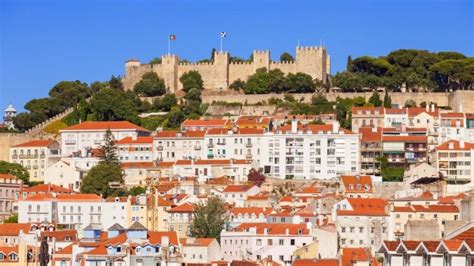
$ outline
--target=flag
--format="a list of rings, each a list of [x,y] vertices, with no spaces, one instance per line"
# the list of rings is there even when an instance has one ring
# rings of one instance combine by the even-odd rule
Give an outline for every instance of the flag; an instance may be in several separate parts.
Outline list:
[[[169,40],[174,40],[172,41],[176,40],[176,35],[172,34],[173,35],[169,35]]]
[[[223,38],[227,36],[227,33],[225,32],[221,32],[220,35],[221,38]]]

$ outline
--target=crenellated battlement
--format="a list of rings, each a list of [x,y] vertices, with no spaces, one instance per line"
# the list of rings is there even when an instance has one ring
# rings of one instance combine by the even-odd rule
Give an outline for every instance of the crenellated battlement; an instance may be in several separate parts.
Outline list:
[[[166,54],[161,57],[162,61],[161,64],[141,64],[138,59],[130,59],[125,64],[126,72],[123,82],[125,89],[131,90],[144,74],[151,71],[155,72],[160,77],[164,79],[166,85],[172,92],[176,92],[182,88],[179,78],[185,73],[192,70],[197,71],[201,74],[206,89],[214,90],[226,90],[231,83],[239,79],[245,81],[259,69],[264,68],[269,70],[276,69],[280,69],[284,74],[302,72],[311,75],[313,78],[326,81],[330,66],[329,59],[325,48],[321,46],[300,46],[295,49],[295,61],[272,61],[270,51],[268,50],[253,50],[252,56],[254,60],[246,62],[230,62],[230,56],[228,51],[215,51],[213,62],[179,62],[179,56],[172,54]]]

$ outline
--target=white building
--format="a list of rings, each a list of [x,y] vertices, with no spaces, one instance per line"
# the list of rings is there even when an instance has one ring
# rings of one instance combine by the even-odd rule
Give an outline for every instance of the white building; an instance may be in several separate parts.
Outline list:
[[[23,166],[28,170],[30,177],[30,181],[44,181],[45,175],[45,171],[48,167],[56,162],[60,159],[60,147],[59,143],[53,140],[34,140],[28,142],[22,143],[14,146],[10,148],[10,162],[17,163]]]
[[[205,154],[204,141],[205,131],[187,131],[183,132],[173,131],[161,131],[154,136],[153,145],[153,159],[160,161],[190,160],[197,160],[205,158]]]
[[[177,175],[184,176],[193,176],[198,177],[198,180],[203,182],[212,178],[223,176],[227,176],[239,182],[246,182],[248,174],[250,170],[253,166],[253,162],[250,160],[241,159],[237,160],[233,159],[211,159],[209,160],[198,160],[194,161],[190,160],[180,160],[176,161],[173,165],[173,173]]]
[[[286,179],[329,179],[341,174],[354,174],[359,172],[359,155],[360,151],[359,136],[347,130],[340,128],[338,122],[335,122],[331,125],[298,125],[294,120],[291,125],[286,125],[271,132],[266,133],[262,143],[261,152],[261,165],[264,169],[264,173],[275,178]]]
[[[390,218],[389,214],[388,203],[385,199],[371,198],[347,198],[335,204],[333,212],[333,219],[337,228],[341,247],[366,247],[374,250],[380,246],[383,240],[389,239],[390,225]]]
[[[443,174],[447,181],[465,183],[474,181],[474,143],[455,140],[450,140],[436,147],[436,162],[437,170]]]
[[[17,110],[12,106],[14,105],[9,104],[7,108],[4,110],[4,114],[3,118],[4,124],[7,129],[14,129],[14,125],[13,120],[17,113]]]
[[[47,168],[45,172],[44,182],[47,184],[54,184],[66,188],[72,187],[74,191],[78,192],[82,183],[83,178],[85,177],[88,171],[99,163],[99,157],[65,157],[60,160]]]
[[[125,226],[127,219],[127,214],[126,209],[127,204],[126,199],[120,198],[114,198],[105,200],[94,194],[72,194],[68,195],[60,194],[56,195],[52,194],[38,194],[18,201],[18,223],[44,222],[57,224],[67,228],[80,230],[90,224],[95,224],[104,228],[108,228],[116,223]]]
[[[221,191],[213,189],[211,190],[211,194],[219,197],[229,204],[233,205],[236,207],[244,207],[248,196],[253,196],[257,195],[260,191],[259,187],[255,185],[229,185]]]
[[[203,264],[210,263],[214,261],[219,261],[221,258],[220,253],[221,253],[219,244],[215,238],[187,238],[185,243],[182,244],[182,252],[183,256],[182,261],[184,263],[198,263]]]
[[[244,260],[259,261],[265,259],[272,260],[289,266],[295,258],[293,258],[293,252],[297,249],[309,244],[313,242],[310,224],[264,224],[244,223],[230,231],[223,230],[221,233],[221,255],[223,259],[228,261],[237,260]]]
[[[74,125],[64,129],[60,130],[61,138],[61,152],[62,156],[69,156],[74,153],[78,153],[83,156],[91,149],[98,148],[103,143],[105,134],[107,130],[110,130],[115,140],[119,140],[130,137],[135,139],[140,136],[145,136],[149,134],[147,130],[143,128],[126,121],[88,121],[80,124]]]
[[[262,141],[264,134],[264,128],[242,128],[236,129],[216,128],[207,130],[205,137],[206,158],[211,159],[215,158],[220,159],[228,159],[232,158],[239,159],[253,159],[258,165],[261,157]]]
[[[118,151],[118,155],[120,162],[149,162],[153,161],[153,137],[147,136],[139,136],[135,138],[133,137],[127,137],[116,141]]]

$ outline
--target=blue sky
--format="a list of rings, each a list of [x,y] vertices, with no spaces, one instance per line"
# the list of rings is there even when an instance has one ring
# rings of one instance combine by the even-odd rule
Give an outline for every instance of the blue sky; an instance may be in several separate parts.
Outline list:
[[[0,110],[12,102],[20,111],[26,102],[32,98],[45,97],[52,86],[62,80],[79,80],[87,82],[107,80],[113,75],[124,75],[124,61],[131,57],[138,58],[143,62],[167,52],[167,36],[174,33],[178,38],[172,45],[172,52],[191,61],[209,57],[211,49],[219,46],[219,31],[229,32],[223,47],[234,55],[248,57],[254,49],[270,49],[272,58],[277,59],[282,52],[287,51],[293,54],[299,39],[301,45],[318,45],[323,41],[332,57],[332,73],[344,70],[348,54],[354,57],[362,55],[380,56],[398,48],[427,49],[433,51],[449,50],[461,52],[470,56],[474,55],[474,1],[444,0],[440,1],[414,0],[376,0],[276,1],[243,0],[239,1],[194,1],[96,0],[0,0]]]

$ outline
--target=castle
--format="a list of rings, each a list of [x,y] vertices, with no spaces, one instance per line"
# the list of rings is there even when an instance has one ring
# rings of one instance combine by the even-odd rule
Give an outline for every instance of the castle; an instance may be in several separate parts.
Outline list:
[[[192,63],[180,63],[178,55],[163,55],[161,64],[141,64],[139,60],[133,59],[127,61],[125,65],[125,76],[122,81],[126,90],[132,90],[134,86],[146,72],[154,72],[165,81],[166,86],[170,92],[176,92],[182,88],[182,84],[178,81],[182,74],[194,70],[199,72],[203,79],[205,88],[211,90],[226,90],[232,82],[239,79],[245,81],[260,68],[265,68],[268,70],[279,69],[286,74],[301,72],[311,75],[313,79],[317,79],[326,82],[330,71],[330,58],[325,47],[304,47],[298,46],[296,49],[296,56],[295,61],[283,61],[279,62],[271,61],[270,51],[253,51],[253,62],[230,62],[229,53],[224,51],[214,53],[214,62]]]

